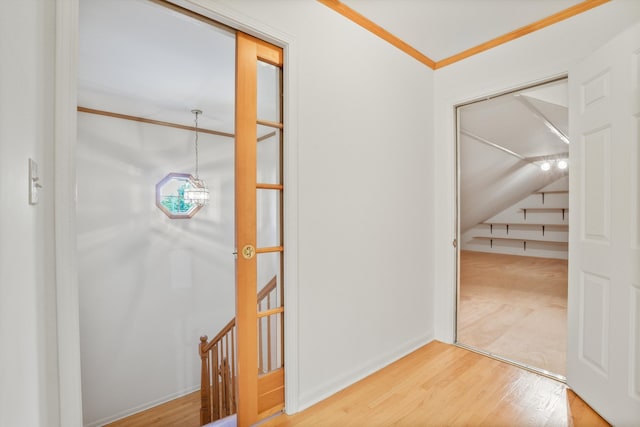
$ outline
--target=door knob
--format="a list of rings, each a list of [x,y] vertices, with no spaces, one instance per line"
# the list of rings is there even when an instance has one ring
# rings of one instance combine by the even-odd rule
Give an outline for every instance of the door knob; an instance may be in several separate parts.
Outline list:
[[[242,249],[242,254],[244,258],[244,259],[248,260],[252,259],[255,255],[256,252],[254,247],[251,245],[245,245]]]

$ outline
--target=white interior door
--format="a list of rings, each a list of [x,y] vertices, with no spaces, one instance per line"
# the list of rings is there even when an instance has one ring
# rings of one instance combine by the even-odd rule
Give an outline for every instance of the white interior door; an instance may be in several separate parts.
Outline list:
[[[640,22],[615,38],[571,69],[569,74],[571,157],[570,192],[573,196],[570,205],[570,236],[567,377],[568,384],[591,406],[611,423],[621,426],[640,426],[640,218],[639,151],[640,115]]]

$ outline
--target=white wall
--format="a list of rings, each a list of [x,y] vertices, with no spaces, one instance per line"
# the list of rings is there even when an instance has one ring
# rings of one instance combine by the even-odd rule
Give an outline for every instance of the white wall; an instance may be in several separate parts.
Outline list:
[[[566,175],[538,191],[566,191],[566,193],[547,193],[543,195],[532,192],[517,202],[483,222],[477,224],[464,233],[461,227],[460,246],[461,250],[465,250],[546,258],[568,259],[568,237],[569,213],[568,177]],[[543,211],[536,211],[531,208],[552,209]],[[529,209],[525,220],[524,209]],[[463,208],[460,215],[466,215]],[[553,209],[565,209],[565,212]],[[549,173],[550,179],[554,173]],[[522,243],[526,240],[526,246]]]
[[[455,249],[451,243],[456,235],[455,212],[455,142],[454,107],[460,103],[524,86],[567,73],[569,66],[630,25],[640,19],[640,3],[635,0],[615,0],[572,18],[439,70],[435,74],[435,138],[436,142],[434,170],[438,177],[435,201],[435,237],[433,241],[435,257],[435,312],[436,338],[450,343],[454,338],[454,318],[456,281],[455,272]]]
[[[295,42],[295,49],[288,65],[296,75],[295,86],[287,88],[295,103],[296,133],[288,140],[297,147],[298,282],[285,281],[285,286],[297,287],[297,301],[286,300],[297,317],[297,343],[289,341],[287,345],[297,346],[296,371],[288,374],[297,376],[298,404],[287,407],[291,411],[308,406],[430,340],[433,335],[432,293],[433,249],[429,243],[433,225],[432,205],[433,201],[432,172],[427,165],[432,156],[432,71],[400,51],[315,1],[197,1],[216,10],[222,6],[235,12],[236,16],[282,33]]]
[[[55,291],[53,259],[53,86],[55,26],[54,2],[29,0],[20,2],[6,1],[0,2],[0,126],[0,205],[3,209],[0,219],[0,426],[59,426],[58,415],[56,340]],[[40,204],[31,206],[28,202],[28,158],[38,161],[43,188]]]
[[[170,219],[155,206],[155,184],[170,172],[194,173],[194,132],[83,113],[78,114],[77,181],[78,280],[79,288],[84,424],[98,425],[197,389],[200,385],[199,337],[206,334],[212,337],[235,315],[234,205],[233,150],[233,139],[201,133],[199,139],[200,176],[210,188],[211,202],[190,219]]]
[[[638,1],[615,0],[575,18],[436,72],[434,100],[433,72],[314,1],[196,1],[214,8],[216,3],[239,10],[239,14],[291,35],[296,43],[296,85],[290,88],[297,105],[298,133],[292,138],[299,147],[299,282],[291,284],[299,289],[299,372],[301,405],[307,405],[432,336],[435,324],[438,338],[452,340],[454,252],[450,242],[454,238],[453,106],[460,102],[566,72],[568,65],[638,18]],[[55,342],[48,333],[55,323],[47,308],[53,296],[48,248],[53,213],[25,205],[26,158],[43,156],[42,172],[50,178],[52,162],[46,141],[52,129],[51,60],[53,1],[0,2],[0,56],[11,59],[0,64],[0,198],[16,203],[13,210],[0,216],[0,326],[1,354],[0,425],[57,425],[55,386],[55,375],[49,376],[56,348],[47,348],[40,360],[31,351]],[[44,265],[34,260],[34,254],[41,254]],[[335,328],[342,329],[342,336],[332,337]],[[433,300],[434,280],[437,293]]]

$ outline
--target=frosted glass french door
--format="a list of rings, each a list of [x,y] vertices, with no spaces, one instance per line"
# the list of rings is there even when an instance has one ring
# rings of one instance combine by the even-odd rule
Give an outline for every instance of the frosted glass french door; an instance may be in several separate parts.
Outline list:
[[[284,188],[282,182],[282,110],[281,99],[283,55],[282,49],[242,33],[237,34],[236,114],[236,244],[238,254],[236,268],[236,309],[238,369],[238,427],[249,426],[266,417],[283,409],[284,403],[283,318],[284,304],[282,296],[283,280],[283,265],[282,204]]]

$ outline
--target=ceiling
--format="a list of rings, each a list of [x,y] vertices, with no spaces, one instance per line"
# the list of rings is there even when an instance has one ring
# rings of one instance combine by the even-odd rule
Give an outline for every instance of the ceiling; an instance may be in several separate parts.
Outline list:
[[[80,0],[80,19],[78,100],[79,106],[188,125],[193,123],[192,109],[197,108],[204,111],[199,123],[201,127],[229,133],[234,132],[234,67],[235,39],[231,32],[188,17],[147,0]],[[578,0],[343,0],[344,4],[364,15],[420,51],[437,60],[444,58],[582,2]]]
[[[78,104],[83,107],[187,125],[193,125],[192,108],[204,110],[198,125],[204,128],[230,133],[234,133],[234,78],[235,38],[232,32],[186,16],[147,0],[80,0],[80,23],[78,85]],[[460,138],[461,180],[467,183],[460,189],[461,207],[484,206],[480,209],[466,209],[461,219],[461,229],[475,225],[524,196],[523,191],[534,191],[560,176],[542,172],[533,159],[565,153],[569,146],[557,135],[568,134],[566,80],[541,87],[533,88],[465,106],[461,110],[461,134]],[[448,57],[580,3],[583,0],[341,0],[318,0],[346,5],[435,61]],[[275,98],[276,91],[270,88],[264,99]],[[273,72],[265,67],[258,67],[261,74]]]
[[[459,108],[460,210],[460,228],[463,233],[480,222],[484,221],[534,192],[565,176],[569,169],[559,170],[556,166],[544,172],[540,165],[547,160],[568,159],[569,143],[568,136],[568,106],[567,79],[503,95],[464,106]]]
[[[204,112],[199,121],[201,127],[229,133],[234,133],[235,77],[235,35],[230,31],[207,24],[146,0],[80,0],[80,9],[78,87],[78,106],[187,125],[193,125],[192,109],[199,109]]]
[[[611,0],[394,0],[317,0],[320,2],[388,41],[431,68],[439,68],[566,19],[603,4]]]

